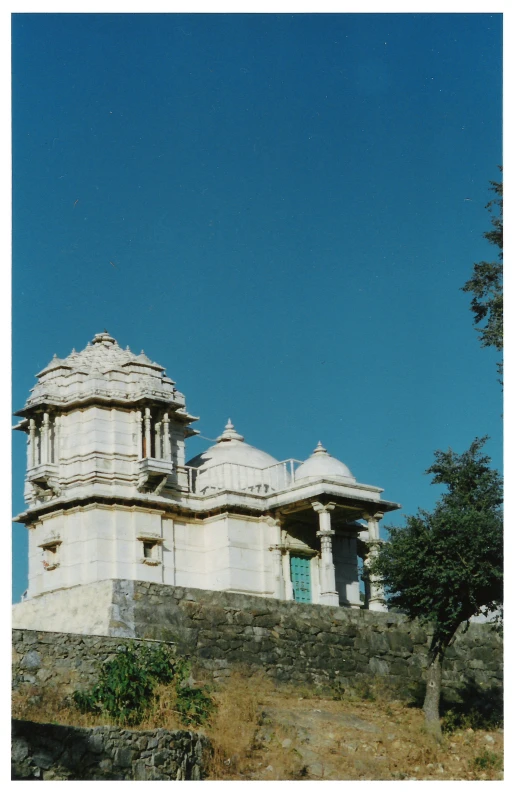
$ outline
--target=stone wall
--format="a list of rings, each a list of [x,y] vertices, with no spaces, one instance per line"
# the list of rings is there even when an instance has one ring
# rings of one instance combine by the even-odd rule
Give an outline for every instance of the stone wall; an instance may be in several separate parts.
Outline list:
[[[46,632],[33,630],[12,630],[12,685],[14,691],[36,691],[40,686],[58,688],[63,698],[77,689],[85,690],[97,683],[100,666],[104,661],[111,659],[120,651],[126,648],[127,644],[118,638],[104,636]],[[133,640],[135,645],[151,645],[156,641]]]
[[[210,743],[205,736],[191,731],[169,731],[162,729],[147,731],[123,730],[111,727],[81,728],[14,720],[12,731],[12,780],[201,780]]]
[[[113,612],[117,618],[113,631],[118,635],[176,643],[178,651],[212,671],[215,677],[223,677],[235,665],[242,664],[261,669],[278,680],[294,682],[308,681],[346,686],[353,684],[359,679],[377,675],[407,696],[424,678],[429,637],[425,628],[399,614],[295,603],[241,594],[188,589],[152,583],[115,581],[113,591]],[[68,692],[78,685],[88,687],[100,662],[116,652],[122,642],[120,638],[58,634],[24,630],[14,630],[14,687],[43,682],[58,684]],[[463,687],[485,689],[502,687],[502,637],[487,624],[472,624],[467,632],[460,631],[445,660],[443,681],[444,695],[454,699]]]
[[[179,651],[193,656],[219,676],[236,663],[259,667],[280,680],[350,684],[359,678],[378,675],[406,695],[424,678],[429,638],[426,628],[400,614],[287,602],[235,593],[212,592],[136,582],[133,593],[133,624],[136,636],[176,642]],[[465,685],[481,688],[501,688],[503,664],[502,659],[503,647],[501,635],[486,624],[472,624],[467,631],[459,631],[454,645],[448,650],[444,668],[443,685],[445,696],[452,698]],[[119,582],[118,593],[122,593],[126,584]]]

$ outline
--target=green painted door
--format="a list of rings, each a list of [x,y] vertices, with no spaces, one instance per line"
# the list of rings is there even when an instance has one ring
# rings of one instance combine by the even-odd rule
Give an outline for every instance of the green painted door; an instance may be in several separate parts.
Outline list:
[[[310,564],[310,558],[298,555],[291,555],[290,559],[291,567],[291,577],[293,588],[293,597],[296,602],[311,602],[311,587]]]

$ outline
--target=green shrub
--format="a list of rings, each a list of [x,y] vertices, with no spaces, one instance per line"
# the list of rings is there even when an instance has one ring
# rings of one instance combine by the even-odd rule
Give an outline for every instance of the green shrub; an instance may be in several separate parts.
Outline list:
[[[498,769],[501,765],[502,761],[502,757],[496,753],[486,750],[484,750],[481,754],[474,759],[472,764],[474,769],[477,771],[485,771]]]
[[[376,690],[375,685],[371,678],[363,677],[355,681],[352,687],[354,695],[359,699],[372,702],[376,701]]]
[[[197,688],[187,685],[177,688],[177,692],[176,709],[180,714],[184,723],[187,725],[199,726],[207,722],[214,708],[214,703],[212,699],[206,691],[206,688]]]
[[[490,731],[502,726],[503,721],[503,717],[500,711],[495,709],[485,710],[477,707],[465,708],[454,706],[446,711],[441,720],[441,726],[443,733],[450,734],[454,733],[455,731],[468,729]]]
[[[346,689],[341,683],[336,681],[332,685],[330,690],[330,694],[331,698],[335,701],[340,701],[344,699]]]
[[[133,725],[141,721],[153,702],[155,686],[159,683],[175,685],[177,696],[177,710],[186,724],[199,725],[206,720],[213,708],[213,703],[209,696],[199,688],[193,688],[183,682],[190,676],[190,666],[185,660],[176,657],[170,648],[159,644],[139,647],[129,644],[127,648],[121,651],[112,659],[102,664],[98,682],[90,691],[74,691],[73,701],[82,712],[100,713],[105,712],[117,722]]]

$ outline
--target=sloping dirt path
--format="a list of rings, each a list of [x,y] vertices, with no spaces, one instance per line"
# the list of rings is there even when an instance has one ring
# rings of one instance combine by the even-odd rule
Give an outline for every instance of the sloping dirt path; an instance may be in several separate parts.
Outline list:
[[[256,735],[254,751],[245,770],[245,778],[257,780],[468,780],[501,778],[501,761],[493,769],[486,765],[485,770],[471,766],[470,761],[476,758],[501,760],[503,749],[503,732],[459,732],[445,739],[443,746],[439,746],[423,732],[423,714],[398,703],[376,705],[372,703],[349,704],[339,701],[299,698],[296,703],[263,704],[261,723]]]

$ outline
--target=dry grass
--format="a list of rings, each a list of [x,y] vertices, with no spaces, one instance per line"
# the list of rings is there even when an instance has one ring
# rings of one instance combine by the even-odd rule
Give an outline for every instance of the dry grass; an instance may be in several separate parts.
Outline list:
[[[262,675],[247,676],[243,670],[233,671],[228,682],[219,688],[215,695],[217,708],[207,732],[213,745],[213,753],[209,767],[209,778],[220,780],[240,780],[242,773],[250,763],[256,733],[262,710],[259,704],[265,694],[274,687],[271,681]]]
[[[503,732],[499,730],[482,731],[462,730],[446,736],[439,746],[424,730],[423,712],[391,699],[391,694],[383,690],[378,680],[372,688],[368,683],[350,694],[322,695],[312,686],[276,685],[266,676],[235,669],[226,682],[216,687],[213,693],[217,708],[208,725],[201,729],[211,739],[213,751],[207,772],[210,780],[480,780],[501,780],[503,764]],[[42,722],[53,722],[82,726],[104,725],[113,722],[104,716],[83,715],[48,689],[39,699],[37,692],[14,696],[13,717]],[[166,728],[171,730],[185,728],[175,708],[174,687],[159,686],[153,706],[136,729]]]
[[[139,730],[149,730],[157,727],[169,730],[176,730],[184,728],[180,715],[175,708],[176,700],[176,689],[171,685],[158,684],[154,692],[155,696],[154,703],[140,723],[135,728]]]
[[[242,669],[233,673],[227,683],[219,688],[216,697],[218,712],[207,732],[214,746],[214,754],[209,771],[209,778],[220,780],[311,780],[315,779],[350,780],[498,780],[502,778],[503,758],[503,731],[461,731],[445,737],[441,745],[425,732],[423,712],[391,698],[391,691],[380,679],[360,685],[353,693],[328,697],[320,695],[314,686],[276,685],[262,674],[256,675]],[[364,731],[343,724],[349,717],[374,726],[376,731]]]
[[[50,723],[86,727],[105,725],[110,722],[103,716],[97,715],[83,714],[77,709],[54,688],[33,687],[24,689],[23,693],[15,692],[12,697],[12,717],[16,719],[45,723]]]

